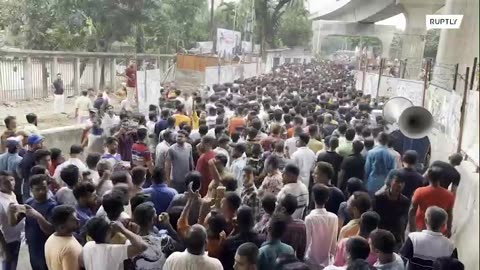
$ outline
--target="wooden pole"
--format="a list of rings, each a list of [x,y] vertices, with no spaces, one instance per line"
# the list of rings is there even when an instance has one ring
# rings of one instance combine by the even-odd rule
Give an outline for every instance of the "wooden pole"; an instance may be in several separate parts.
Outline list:
[[[426,63],[424,78],[423,92],[422,99],[422,106],[425,107],[425,101],[427,89],[428,87],[429,75],[431,67],[431,59],[428,59]]]
[[[463,139],[463,133],[465,117],[466,107],[468,92],[468,82],[470,69],[471,68],[467,67],[465,76],[466,76],[463,96],[461,108],[460,123],[459,138],[457,148],[457,153],[460,153]]]
[[[473,90],[473,86],[475,78],[475,76],[477,65],[478,58],[476,56],[474,59],[474,63],[472,69],[470,85],[469,89],[472,90]]]

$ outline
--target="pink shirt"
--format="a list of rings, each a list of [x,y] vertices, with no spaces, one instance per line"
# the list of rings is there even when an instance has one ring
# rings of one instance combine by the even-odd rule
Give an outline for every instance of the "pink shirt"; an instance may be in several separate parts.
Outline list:
[[[344,238],[338,242],[335,258],[334,265],[337,266],[344,266],[347,264],[346,251],[346,244],[349,238]],[[374,253],[371,252],[366,260],[367,261],[369,265],[373,266],[375,262],[376,262],[378,258]]]
[[[327,212],[325,208],[311,210],[309,215],[306,216],[305,220],[307,239],[307,249],[305,258],[309,265],[316,266],[322,268],[330,264],[333,259],[335,252],[337,242],[338,226],[338,218],[334,213]]]

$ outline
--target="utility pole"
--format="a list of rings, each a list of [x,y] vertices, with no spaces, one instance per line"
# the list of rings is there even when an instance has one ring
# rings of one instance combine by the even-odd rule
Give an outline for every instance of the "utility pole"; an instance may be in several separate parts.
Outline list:
[[[254,47],[254,38],[253,40],[254,32],[254,23],[255,13],[254,15],[255,9],[255,0],[251,0],[251,6],[249,22],[248,27],[249,35],[250,33],[249,39],[251,46],[251,52],[253,55]]]
[[[210,37],[213,43],[213,48],[212,46],[213,52],[211,53],[215,53],[216,49],[215,31],[214,30],[214,8],[215,0],[211,0],[210,20],[210,28],[211,34],[210,32]]]

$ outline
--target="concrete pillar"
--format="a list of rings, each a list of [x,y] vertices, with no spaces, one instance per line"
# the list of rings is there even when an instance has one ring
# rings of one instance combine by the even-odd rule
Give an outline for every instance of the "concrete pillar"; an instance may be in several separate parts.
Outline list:
[[[322,35],[321,30],[321,25],[320,21],[313,21],[312,24],[313,35],[312,40],[312,51],[314,54],[315,55],[319,55],[321,52],[321,45],[322,39],[326,38]]]
[[[80,95],[80,60],[79,58],[75,58],[74,61],[74,76],[73,80],[74,90],[74,95]]]
[[[110,59],[110,81],[111,87],[114,92],[116,91],[116,60],[117,59],[114,58]]]
[[[94,58],[93,63],[94,63],[93,72],[93,86],[95,90],[102,90],[104,89],[100,89],[100,71],[101,73],[100,59],[98,58]]]
[[[51,71],[50,78],[52,84],[56,79],[58,71],[58,59],[55,55],[55,57],[53,57],[51,64]]]
[[[406,21],[406,27],[402,37],[402,54],[401,59],[407,59],[407,65],[405,77],[408,79],[418,79],[422,69],[422,62],[424,51],[426,35],[427,31],[426,26],[425,15],[434,13],[431,7],[411,5],[406,4],[404,6]]]
[[[393,39],[391,35],[387,35],[389,36],[378,36],[378,37],[382,44],[382,52],[381,57],[389,59],[390,55],[390,49]]]
[[[443,14],[453,14],[464,15],[461,25],[459,29],[442,29],[436,59],[436,64],[434,68],[433,79],[437,82],[442,84],[441,86],[451,88],[453,84],[453,76],[443,76],[436,81],[435,74],[452,74],[453,68],[455,64],[459,63],[459,73],[463,76],[467,65],[472,68],[474,57],[478,57],[479,47],[478,32],[479,34],[479,0],[447,0],[445,6]],[[457,80],[457,91],[463,91],[463,85],[458,85],[464,82]]]
[[[26,57],[23,64],[23,73],[24,87],[25,99],[30,101],[33,97],[33,87],[32,68],[32,62],[31,57]]]
[[[43,97],[48,97],[50,93],[49,81],[49,77],[47,65],[47,59],[43,58],[41,59],[42,63],[42,81]],[[49,75],[52,76],[52,74]]]

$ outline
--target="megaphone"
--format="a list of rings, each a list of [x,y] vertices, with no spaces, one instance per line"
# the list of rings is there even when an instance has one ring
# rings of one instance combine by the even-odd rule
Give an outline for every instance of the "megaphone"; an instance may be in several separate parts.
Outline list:
[[[428,135],[433,126],[433,116],[428,110],[420,106],[414,106],[412,102],[408,99],[403,97],[393,97],[386,102],[383,108],[383,116],[386,121],[391,124],[396,124],[402,133],[406,136],[413,139],[419,139]]]

